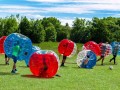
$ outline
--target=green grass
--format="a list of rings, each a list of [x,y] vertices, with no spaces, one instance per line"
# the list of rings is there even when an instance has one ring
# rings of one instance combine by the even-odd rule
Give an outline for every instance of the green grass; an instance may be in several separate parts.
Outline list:
[[[9,73],[11,72],[13,62],[11,58],[10,63],[10,65],[4,65],[4,55],[2,54],[0,54],[0,90],[114,90],[119,90],[120,88],[120,58],[118,55],[117,60],[118,65],[113,65],[113,62],[109,63],[109,59],[113,56],[110,56],[106,57],[104,63],[106,65],[102,66],[100,65],[101,63],[101,61],[97,62],[96,66],[92,69],[86,69],[78,68],[77,64],[75,63],[76,61],[76,54],[75,56],[71,58],[67,58],[65,65],[65,67],[60,67],[59,71],[57,73],[62,76],[60,77],[58,77],[56,76],[52,78],[47,79],[43,78],[40,78],[33,76],[29,69],[30,68],[27,68],[24,61],[18,61],[17,64],[18,73],[17,74],[13,74]],[[58,53],[57,49],[58,45],[58,43],[54,42],[43,42],[45,43],[37,44],[33,44],[39,46],[41,49],[46,50],[46,49],[56,51],[54,52]],[[78,50],[80,50],[82,45],[81,44],[77,44],[78,48]],[[109,66],[111,65],[113,66],[113,70],[109,70]],[[60,56],[60,62],[62,58]]]

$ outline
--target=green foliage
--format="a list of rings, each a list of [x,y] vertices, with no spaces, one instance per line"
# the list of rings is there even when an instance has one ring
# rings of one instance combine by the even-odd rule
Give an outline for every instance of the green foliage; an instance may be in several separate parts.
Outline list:
[[[4,25],[2,32],[3,31],[2,33],[4,33],[2,34],[6,36],[12,33],[13,32],[17,32],[18,26],[16,19],[12,14],[10,17],[6,17],[3,21]]]
[[[68,40],[70,37],[70,35],[71,29],[70,27],[67,22],[65,26],[60,26],[62,27],[61,30],[60,29],[57,33],[57,41],[60,41],[67,38]]]
[[[55,28],[52,24],[52,23],[45,29],[46,35],[46,41],[54,41],[52,42],[56,41],[56,32]]]
[[[60,41],[65,38],[70,39],[75,42],[82,43],[84,43],[91,40],[97,42],[97,43],[104,42],[120,41],[120,22],[120,18],[112,17],[101,18],[93,17],[93,19],[91,21],[83,19],[77,18],[74,21],[72,26],[70,27],[68,23],[65,24],[67,25],[61,25],[61,23],[57,18],[53,17],[47,17],[49,18],[44,17],[43,19],[36,19],[38,20],[32,19],[28,19],[28,18],[24,16],[25,17],[20,17],[20,16],[18,13],[16,16],[12,15],[8,17],[2,18],[0,18],[0,37],[6,35],[8,35],[12,33],[17,32],[27,36],[28,37],[33,41],[31,42],[38,43],[46,41]]]
[[[31,32],[32,34],[31,29],[31,24],[29,20],[28,21],[27,17],[23,17],[21,20],[19,27],[20,31],[20,33],[29,37],[30,37]]]
[[[86,32],[86,23],[85,19],[82,19],[76,18],[74,22],[73,21],[73,26],[70,36],[71,40],[75,41],[76,42],[83,42],[81,43],[85,42],[84,39],[87,35],[85,34]]]
[[[33,43],[38,43],[46,41],[45,40],[45,32],[42,25],[40,20],[35,20],[37,21],[33,21],[32,25],[33,23],[31,31],[31,37],[30,37]]]

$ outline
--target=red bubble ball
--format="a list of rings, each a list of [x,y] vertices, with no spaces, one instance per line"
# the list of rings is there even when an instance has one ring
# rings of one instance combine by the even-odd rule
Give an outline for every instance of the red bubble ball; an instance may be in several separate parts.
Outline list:
[[[58,52],[63,55],[66,56],[70,56],[71,55],[73,51],[75,51],[74,49],[77,49],[74,47],[76,47],[75,43],[73,41],[66,39],[62,39],[64,40],[60,41],[58,48]],[[77,52],[75,52],[75,53],[76,53]]]
[[[54,76],[57,72],[59,66],[58,65],[57,57],[52,53],[42,54],[35,52],[35,54],[34,52],[30,58],[30,62],[29,63],[30,71],[34,74],[32,75],[38,76],[44,78],[50,78]]]
[[[7,36],[2,36],[0,39],[0,53],[4,53],[4,42]]]
[[[86,42],[84,45],[84,49],[93,51],[96,55],[100,55],[100,48],[99,46],[96,42],[92,41],[88,41],[90,42]]]

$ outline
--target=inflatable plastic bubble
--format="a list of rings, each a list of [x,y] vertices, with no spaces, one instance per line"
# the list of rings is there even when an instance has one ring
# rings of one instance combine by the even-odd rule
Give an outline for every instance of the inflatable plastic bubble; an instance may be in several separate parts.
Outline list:
[[[79,52],[77,56],[77,65],[82,68],[93,68],[96,64],[97,57],[96,56],[94,52],[90,50],[83,50]]]
[[[31,55],[35,52],[40,50],[41,49],[37,46],[33,46],[32,48],[32,52],[30,54],[25,60],[26,65],[29,66],[29,63]]]
[[[0,39],[0,53],[4,53],[4,42],[7,36],[2,36]]]
[[[45,78],[50,78],[54,76],[54,74],[55,76],[58,70],[59,65],[58,62],[57,57],[56,57],[54,52],[52,51],[48,51],[50,50],[46,51],[48,50],[40,51],[42,50],[38,51],[32,54],[31,58],[30,56],[30,60],[29,64],[30,70],[33,74],[33,75]],[[42,54],[43,53],[45,54]]]
[[[7,37],[4,43],[4,50],[7,56],[11,58],[12,58],[13,48],[14,47],[17,42],[20,47],[20,51],[17,57],[18,60],[26,60],[31,53],[32,51],[32,44],[31,40],[27,37],[21,34],[17,33],[13,33],[8,36]]]
[[[63,55],[65,56],[72,57],[76,52],[77,48],[76,44],[72,41],[67,39],[63,39],[59,44],[58,48],[58,52]]]
[[[96,55],[100,55],[100,47],[99,46],[96,42],[92,41],[88,41],[90,42],[86,42],[83,46],[83,50],[89,50],[93,51]]]
[[[109,44],[103,43],[99,43],[100,51],[101,51],[103,46],[105,45],[106,47],[106,55],[105,56],[112,54],[112,46]]]
[[[51,54],[56,55],[54,56],[58,59],[57,60],[60,67],[60,63],[58,55],[53,51],[51,50],[39,50],[41,51],[36,51],[40,54]]]
[[[117,45],[118,47],[118,53],[116,54],[120,55],[120,42],[115,42],[117,41],[111,43],[112,49],[112,53],[114,49]]]

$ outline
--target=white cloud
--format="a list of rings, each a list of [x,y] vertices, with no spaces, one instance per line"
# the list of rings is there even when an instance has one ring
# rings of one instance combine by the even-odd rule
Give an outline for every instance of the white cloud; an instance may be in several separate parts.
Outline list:
[[[66,18],[58,18],[61,22],[62,25],[66,25],[64,24],[68,23],[70,27],[71,25],[72,27],[73,23],[74,19],[75,21],[75,16],[73,19],[65,17]],[[91,21],[91,18],[80,17],[80,19],[83,19]]]
[[[0,16],[5,15],[5,13],[8,14],[13,14],[20,13],[18,14],[23,15],[33,18],[42,18],[47,16],[42,16],[43,15],[49,13],[51,13],[51,17],[53,15],[54,17],[54,13],[57,14],[58,12],[58,18],[59,16],[60,18],[59,13],[63,14],[61,13],[69,13],[78,14],[78,18],[80,14],[80,16],[82,16],[83,19],[85,17],[81,15],[84,14],[86,13],[91,15],[96,14],[97,14],[97,10],[102,10],[106,11],[104,10],[112,11],[119,11],[120,13],[120,0],[67,0],[69,1],[65,0],[25,0],[28,1],[38,2],[37,4],[39,4],[39,2],[43,2],[48,3],[46,4],[50,3],[49,5],[52,5],[49,7],[44,7],[38,6],[40,7],[34,6],[17,5],[0,5]],[[60,19],[63,25],[64,24],[67,22],[71,25],[72,25],[73,19],[75,17],[69,16],[63,16],[66,14],[62,15]],[[50,4],[55,2],[56,3],[62,2],[63,3],[68,2],[72,2],[68,4],[56,4],[54,7],[54,4]],[[114,15],[114,12],[112,13],[111,11],[111,14],[113,14],[113,16],[119,17],[120,15],[120,14]],[[73,2],[77,2],[76,3],[72,3]],[[86,18],[84,19],[88,19],[90,18]],[[104,17],[104,12],[103,15]],[[56,6],[57,5],[59,6]],[[42,15],[41,14],[42,12]]]
[[[14,5],[1,5],[0,8],[3,9],[30,9],[34,7],[26,6]]]
[[[65,25],[67,23],[70,25],[68,26],[72,26],[74,19],[66,18],[58,18],[61,22],[62,25]]]
[[[90,3],[103,3],[101,4],[106,3],[107,3],[111,4],[109,3],[114,4],[120,4],[120,0],[72,0],[70,1],[77,2]]]
[[[25,14],[25,16],[29,18],[40,19],[44,18],[45,16],[40,15],[36,14]]]
[[[62,2],[76,2],[89,3],[103,3],[101,4],[105,3],[118,4],[119,3],[120,5],[120,0],[26,0],[26,1],[39,2],[50,2],[48,3],[52,2],[50,3],[59,2],[57,3]]]
[[[26,1],[39,2],[62,2],[66,0],[26,0]]]

